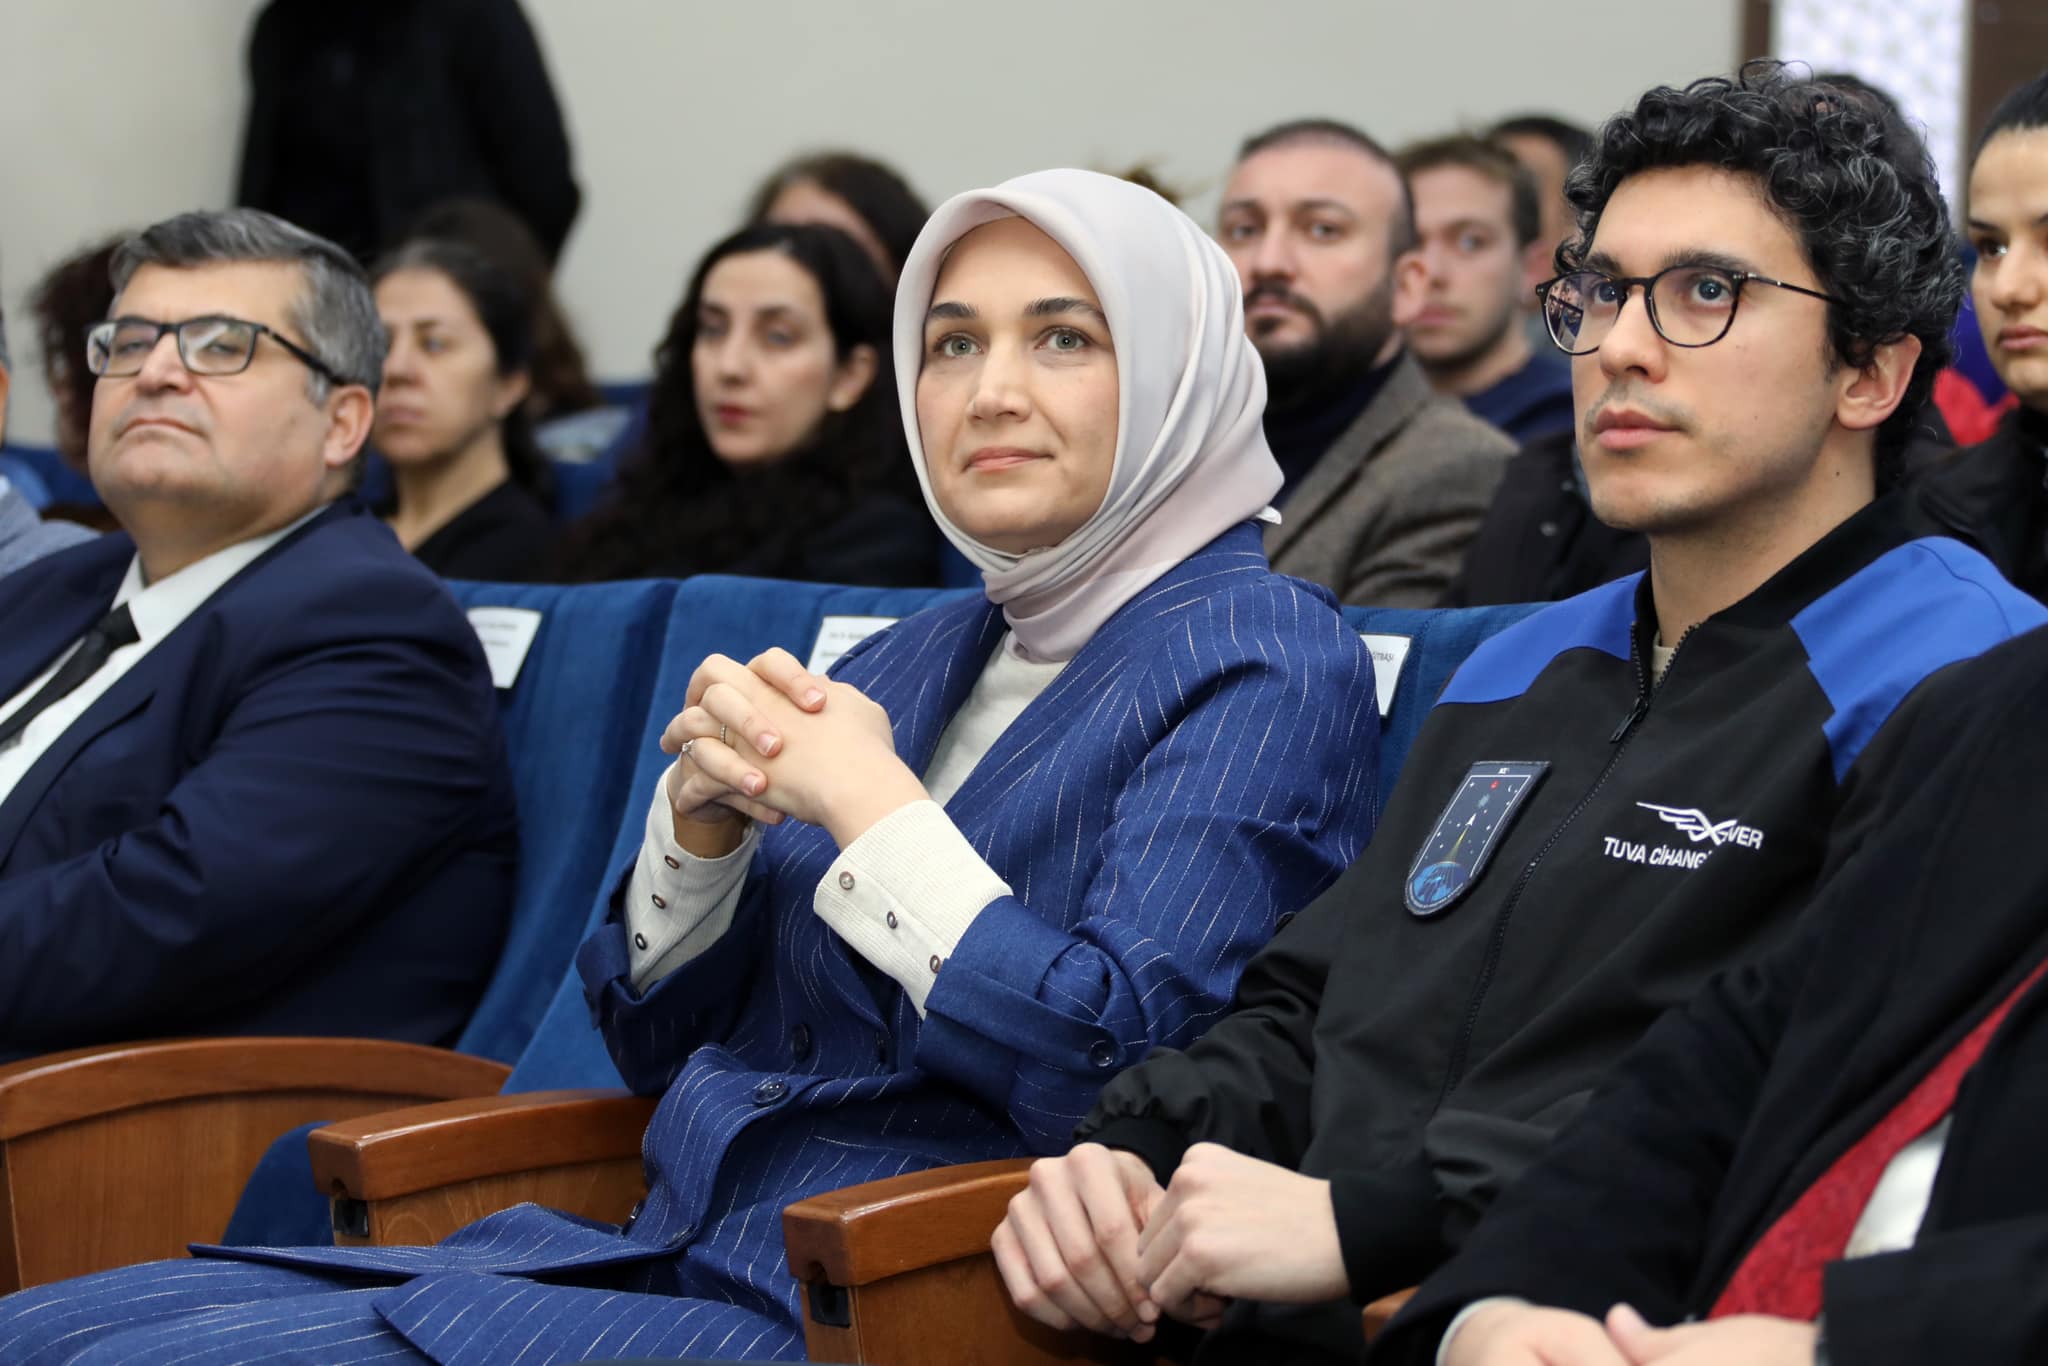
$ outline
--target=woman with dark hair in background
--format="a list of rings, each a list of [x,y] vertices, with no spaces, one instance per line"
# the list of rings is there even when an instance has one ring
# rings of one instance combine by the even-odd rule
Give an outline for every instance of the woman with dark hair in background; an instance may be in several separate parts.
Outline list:
[[[626,463],[605,502],[570,530],[562,561],[563,578],[580,581],[716,572],[837,583],[913,586],[937,583],[938,532],[918,492],[893,398],[889,294],[858,246],[843,232],[820,226],[769,224],[746,228],[714,246],[699,266],[658,350],[646,439]]]
[[[1928,472],[1920,489],[1922,499],[1940,521],[1976,544],[2015,584],[2036,598],[2048,602],[2048,485],[2044,485],[2044,456],[2048,456],[2048,71],[2011,93],[1993,112],[1977,144],[1968,185],[1967,236],[1976,254],[1970,289],[1977,320],[1994,369],[2020,405],[2005,415],[1994,435]]]
[[[543,247],[523,220],[503,205],[487,199],[461,198],[436,203],[415,221],[407,239],[427,238],[464,243],[516,277],[534,302],[530,372],[531,388],[526,407],[536,425],[603,406],[605,400],[590,376],[581,344],[553,289],[553,270]]]
[[[545,500],[546,469],[525,410],[532,350],[533,301],[518,279],[463,243],[423,239],[403,244],[372,272],[377,306],[391,339],[371,440],[393,470],[395,501],[381,512],[403,545],[429,568],[447,577],[502,581],[526,581],[545,563],[554,531]]]
[[[114,294],[109,271],[114,250],[132,234],[122,232],[83,249],[59,262],[35,285],[28,302],[54,412],[52,443],[62,463],[80,479],[69,489],[52,484],[53,501],[41,511],[46,520],[74,522],[102,532],[118,528],[114,518],[86,483],[86,444],[92,406],[94,377],[85,367],[86,331],[109,316]]]
[[[849,151],[810,153],[792,160],[773,172],[756,191],[747,216],[750,223],[805,223],[840,228],[869,255],[892,288],[930,211],[898,172],[885,164]]]
[[[108,317],[114,296],[109,269],[114,251],[132,234],[120,233],[64,259],[41,279],[29,300],[47,384],[54,402],[54,445],[66,465],[83,474],[87,439],[95,378],[85,368],[86,331]]]

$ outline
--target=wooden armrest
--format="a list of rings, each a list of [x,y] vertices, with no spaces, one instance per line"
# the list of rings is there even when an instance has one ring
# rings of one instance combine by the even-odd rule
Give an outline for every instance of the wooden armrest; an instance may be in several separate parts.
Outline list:
[[[789,1270],[806,1285],[806,1345],[810,1360],[929,1366],[958,1361],[962,1343],[973,1343],[974,1359],[1010,1366],[1038,1366],[1055,1362],[1148,1363],[1154,1359],[1144,1348],[1085,1333],[1056,1334],[1022,1317],[1009,1302],[988,1251],[989,1237],[1028,1178],[1029,1158],[941,1168],[850,1187],[791,1204],[783,1214]],[[1370,1342],[1414,1292],[1411,1288],[1375,1301],[1363,1310],[1364,1337]]]
[[[314,1174],[322,1190],[368,1201],[395,1198],[453,1183],[579,1162],[640,1157],[642,1140],[656,1102],[619,1089],[586,1089],[485,1096],[389,1111],[326,1126],[308,1137]]]
[[[1025,1187],[1031,1159],[1011,1159],[939,1168],[853,1186],[794,1203],[783,1214],[789,1268],[798,1279],[851,1288],[916,1270],[987,1253],[991,1233],[1003,1218],[1010,1199]]]
[[[1417,1292],[1414,1286],[1383,1297],[1368,1304],[1363,1311],[1364,1332],[1368,1343],[1374,1340],[1390,1321]]]
[[[503,1064],[422,1045],[353,1038],[224,1037],[158,1041],[54,1053],[0,1066],[0,1142],[99,1116],[197,1098],[303,1091],[425,1098],[490,1094],[500,1088],[511,1070]]]
[[[380,1245],[435,1242],[476,1219],[527,1200],[608,1222],[620,1222],[645,1191],[641,1144],[657,1102],[619,1090],[592,1089],[539,1092],[471,1098],[365,1116],[312,1131],[308,1142],[316,1184],[334,1202],[337,1243]]]
[[[297,1126],[436,1100],[496,1092],[510,1071],[501,1064],[420,1045],[363,1039],[230,1037],[159,1041],[56,1053],[0,1066],[0,1293],[140,1261],[180,1256],[190,1242],[218,1240],[259,1158],[277,1136]]]
[[[989,1237],[1026,1181],[1030,1159],[1010,1159],[942,1168],[863,1184],[793,1203],[783,1214],[788,1265],[806,1284],[806,1348],[810,1360],[907,1366],[951,1366],[963,1360],[1018,1366],[1081,1362],[1153,1366],[1156,1354],[1140,1346],[1084,1332],[1059,1334],[1023,1317],[1010,1302],[989,1253]]]

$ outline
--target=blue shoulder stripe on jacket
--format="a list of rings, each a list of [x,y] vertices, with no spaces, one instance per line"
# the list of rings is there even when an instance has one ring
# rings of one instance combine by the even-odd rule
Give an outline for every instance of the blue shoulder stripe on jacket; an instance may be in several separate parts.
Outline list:
[[[1541,610],[1480,643],[1447,683],[1437,702],[1484,704],[1520,697],[1556,658],[1573,649],[1594,649],[1626,661],[1630,656],[1638,572]]]
[[[1838,783],[1903,699],[1931,674],[1948,665],[1972,657],[2009,638],[2048,623],[2048,610],[2009,583],[1984,556],[1956,540],[1929,537],[1906,543],[1881,556],[1795,615],[1791,624],[1808,654],[1810,671],[1835,710],[1824,727]]]

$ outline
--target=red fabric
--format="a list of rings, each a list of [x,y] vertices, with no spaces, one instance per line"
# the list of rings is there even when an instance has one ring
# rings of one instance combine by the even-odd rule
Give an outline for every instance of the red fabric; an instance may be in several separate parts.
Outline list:
[[[1906,1147],[1929,1130],[1949,1112],[1962,1079],[1981,1056],[1997,1028],[2014,1004],[2048,971],[2044,962],[1942,1059],[1898,1105],[1834,1163],[1754,1244],[1712,1307],[1710,1318],[1738,1314],[1763,1314],[1806,1321],[1818,1318],[1822,1305],[1823,1269],[1828,1262],[1839,1259],[1889,1163]]]
[[[1993,435],[2004,412],[2017,405],[2017,396],[2007,392],[1996,404],[1988,403],[1974,384],[1957,370],[1950,368],[1937,373],[1931,397],[1959,446],[1973,445],[1989,439]]]

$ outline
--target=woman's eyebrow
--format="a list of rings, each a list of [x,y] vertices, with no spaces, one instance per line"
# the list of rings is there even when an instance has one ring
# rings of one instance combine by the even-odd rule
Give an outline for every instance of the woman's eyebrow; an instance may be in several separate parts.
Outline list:
[[[979,316],[976,310],[970,305],[958,302],[948,301],[933,304],[927,315],[927,320],[970,320]]]
[[[1024,317],[1038,318],[1078,312],[1092,317],[1107,327],[1106,317],[1098,307],[1080,298],[1065,296],[1038,299],[1025,307]]]

